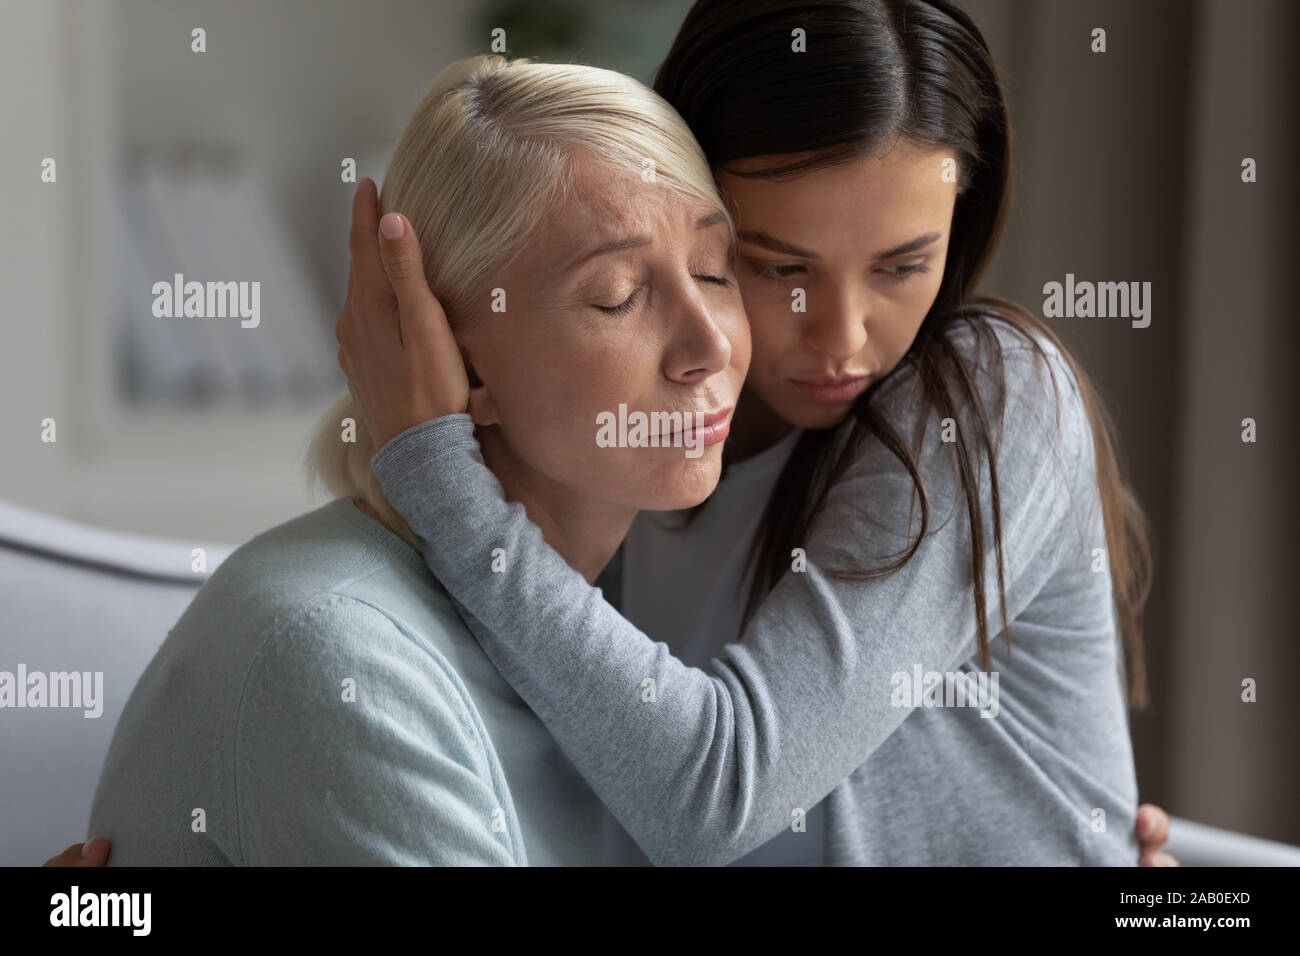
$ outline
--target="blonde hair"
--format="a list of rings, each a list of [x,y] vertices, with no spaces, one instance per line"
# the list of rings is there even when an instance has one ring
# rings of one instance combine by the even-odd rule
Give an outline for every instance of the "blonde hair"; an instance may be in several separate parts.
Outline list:
[[[490,274],[517,256],[545,215],[572,194],[575,167],[585,159],[653,181],[687,202],[702,202],[726,212],[704,155],[685,123],[669,104],[644,85],[620,73],[583,65],[538,63],[480,55],[457,61],[442,71],[419,102],[390,159],[380,199],[381,214],[398,210],[409,220],[421,244],[425,274],[454,328],[478,316]],[[307,456],[309,475],[337,495],[361,499],[374,509],[393,532],[418,549],[416,536],[386,500],[369,462],[377,450],[365,426],[361,406],[349,391],[330,406],[312,439]],[[355,441],[342,441],[343,420],[355,422]]]

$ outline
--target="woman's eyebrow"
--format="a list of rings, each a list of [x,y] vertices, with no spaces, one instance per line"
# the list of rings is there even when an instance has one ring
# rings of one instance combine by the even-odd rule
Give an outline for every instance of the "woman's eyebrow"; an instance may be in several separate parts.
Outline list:
[[[575,268],[598,256],[604,255],[650,244],[652,240],[649,235],[637,235],[609,241],[583,254],[573,262],[571,268]],[[719,210],[705,215],[696,222],[696,229],[703,229],[728,221],[728,214]]]
[[[873,259],[884,259],[916,251],[936,241],[942,236],[942,232],[936,231],[921,235],[900,245],[875,255]]]
[[[740,238],[773,251],[811,260],[820,260],[819,254],[779,239],[765,232],[756,230],[741,230],[738,234]],[[884,259],[912,252],[931,244],[941,238],[943,233],[936,231],[924,234],[899,245],[875,254],[872,259]]]
[[[583,254],[573,262],[570,268],[574,268],[596,257],[650,244],[651,238],[645,235],[639,235],[614,240],[605,243]]]
[[[775,237],[770,234],[760,230],[742,230],[738,231],[739,238],[772,251],[812,260],[820,259],[819,254],[802,248]]]

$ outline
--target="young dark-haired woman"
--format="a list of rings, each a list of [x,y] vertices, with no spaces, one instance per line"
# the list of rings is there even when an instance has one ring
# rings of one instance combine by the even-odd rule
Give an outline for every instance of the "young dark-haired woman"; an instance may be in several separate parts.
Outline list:
[[[657,89],[683,114],[704,147],[734,212],[740,239],[737,273],[753,334],[753,362],[729,437],[729,470],[712,498],[692,516],[642,515],[624,544],[619,591],[624,617],[547,546],[520,506],[508,504],[483,464],[456,380],[411,382],[392,370],[446,365],[448,356],[396,360],[397,330],[376,330],[371,347],[341,356],[382,449],[372,462],[389,501],[430,546],[425,554],[495,664],[541,718],[606,805],[655,863],[728,864],[762,845],[783,862],[840,864],[1133,863],[1137,795],[1125,704],[1145,695],[1139,619],[1150,573],[1144,518],[1123,478],[1107,418],[1088,379],[1045,324],[1014,304],[974,292],[1002,226],[1011,164],[1003,95],[986,42],[967,14],[943,0],[699,1],[689,14],[657,78]],[[431,296],[403,304],[403,321],[445,321]],[[641,280],[627,276],[627,306],[640,307]]]

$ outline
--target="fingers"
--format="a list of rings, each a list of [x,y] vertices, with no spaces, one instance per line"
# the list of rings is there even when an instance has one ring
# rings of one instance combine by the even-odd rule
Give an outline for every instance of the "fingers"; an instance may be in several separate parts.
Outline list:
[[[342,346],[345,338],[351,331],[351,307],[354,285],[353,278],[356,266],[350,265],[344,299],[344,303],[335,326],[336,341]]]
[[[349,242],[352,253],[348,300],[336,326],[339,366],[346,376],[351,394],[361,406],[374,445],[381,448],[391,437],[419,422],[466,410],[469,390],[465,367],[445,312],[427,282],[419,240],[410,222],[398,212],[378,217],[378,203],[373,184],[365,181],[358,187]]]
[[[52,857],[43,864],[44,867],[54,867],[73,866],[81,859],[82,843],[78,843],[70,846],[62,853]]]
[[[379,243],[383,265],[398,303],[402,338],[404,342],[410,342],[413,333],[421,331],[410,321],[424,316],[431,307],[440,312],[440,307],[426,279],[421,248],[414,231],[405,217],[398,213],[388,213],[379,222]]]
[[[95,838],[82,845],[80,851],[83,855],[81,861],[76,865],[86,867],[103,866],[109,857],[111,849],[110,842],[103,838]]]
[[[104,865],[109,855],[110,849],[109,841],[103,838],[96,838],[84,843],[77,843],[70,846],[62,853],[49,859],[43,866],[48,867],[98,867]]]
[[[354,198],[352,213],[352,224],[349,234],[349,246],[352,262],[352,273],[355,277],[358,291],[364,294],[382,292],[387,284],[384,279],[384,270],[376,237],[379,217],[379,200],[376,185],[368,178],[363,178],[358,185]]]
[[[465,377],[464,364],[460,357],[459,348],[444,309],[428,284],[419,240],[409,222],[401,214],[391,213],[381,219],[379,234],[384,266],[398,304],[399,328],[404,349],[422,366],[428,361],[441,374],[459,381]]]
[[[1170,820],[1166,812],[1159,807],[1151,804],[1143,804],[1138,809],[1135,828],[1140,846],[1140,865],[1150,867],[1179,867],[1179,862],[1171,855],[1161,851],[1161,847],[1169,840]]]
[[[1143,849],[1158,849],[1168,841],[1170,821],[1168,815],[1158,806],[1151,804],[1144,804],[1138,807],[1136,825],[1137,837]]]

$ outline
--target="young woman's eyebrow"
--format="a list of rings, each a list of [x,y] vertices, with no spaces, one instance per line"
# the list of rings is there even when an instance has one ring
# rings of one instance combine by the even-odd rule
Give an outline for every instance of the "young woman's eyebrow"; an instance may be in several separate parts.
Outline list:
[[[937,241],[943,235],[939,230],[921,235],[900,245],[875,255],[873,259],[883,259],[901,255],[916,251]]]
[[[772,251],[812,260],[820,259],[819,254],[802,248],[775,237],[766,232],[754,230],[741,230],[738,234],[740,238]],[[937,231],[924,234],[890,249],[877,253],[872,259],[884,259],[912,252],[929,245],[941,238],[942,233]]]
[[[775,237],[770,234],[760,230],[739,230],[738,237],[742,240],[747,241],[772,251],[807,259],[814,260],[820,259],[819,254],[802,248]]]

